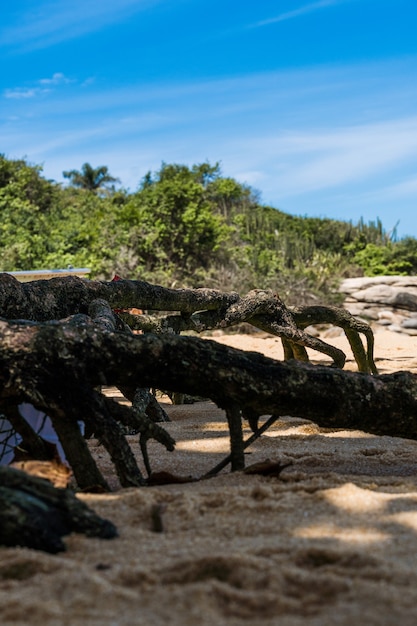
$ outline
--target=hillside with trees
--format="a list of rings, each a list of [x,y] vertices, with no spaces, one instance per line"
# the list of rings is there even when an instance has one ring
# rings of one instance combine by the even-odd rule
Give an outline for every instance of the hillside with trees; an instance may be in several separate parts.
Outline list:
[[[341,278],[364,275],[415,274],[417,270],[417,240],[411,237],[397,240],[394,233],[386,233],[380,221],[356,224],[328,219],[293,216],[262,203],[257,192],[232,178],[222,176],[219,164],[202,163],[191,166],[163,163],[158,172],[148,172],[134,192],[113,186],[118,183],[105,166],[94,168],[87,162],[80,169],[63,172],[69,183],[63,186],[44,177],[41,166],[0,156],[0,269],[4,271],[63,268],[69,265],[91,268],[91,278],[110,279],[114,274],[174,287],[211,287],[227,291],[246,292],[254,288],[276,290],[288,304],[307,304],[316,301],[334,303],[337,284]]]

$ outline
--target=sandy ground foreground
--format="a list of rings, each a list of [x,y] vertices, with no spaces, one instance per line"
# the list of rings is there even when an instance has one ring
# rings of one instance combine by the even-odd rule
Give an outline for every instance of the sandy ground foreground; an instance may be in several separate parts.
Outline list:
[[[248,450],[247,465],[267,459],[293,463],[276,478],[229,473],[229,469],[211,480],[138,489],[119,489],[108,495],[85,495],[79,496],[103,516],[115,522],[121,537],[111,541],[97,540],[74,534],[66,538],[67,552],[54,556],[20,548],[0,549],[0,621],[2,625],[163,625],[282,625],[301,626],[417,624],[417,441],[373,436],[357,431],[325,431],[301,417],[284,417]],[[173,421],[166,426],[177,441],[176,452],[168,453],[158,444],[150,444],[150,456],[154,472],[163,470],[198,478],[222,459],[230,447],[224,413],[207,401],[192,405],[177,406],[165,405]],[[417,372],[417,339],[382,330],[375,335],[377,364],[382,374],[405,368]],[[282,358],[281,341],[271,337],[237,335],[215,338],[223,343],[247,350],[255,350],[276,358]],[[117,481],[103,448],[94,440],[90,441],[94,454],[115,490]],[[346,350],[348,357],[347,369],[356,369],[344,336],[326,340]],[[162,524],[162,532],[155,532],[154,511]],[[137,453],[136,436],[128,438]],[[316,354],[313,358],[322,362],[326,359]]]

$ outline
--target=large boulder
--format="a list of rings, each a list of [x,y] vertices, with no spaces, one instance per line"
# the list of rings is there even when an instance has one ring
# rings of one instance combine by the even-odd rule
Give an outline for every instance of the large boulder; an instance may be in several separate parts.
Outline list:
[[[354,315],[387,327],[398,332],[403,332],[410,335],[417,335],[417,276],[379,276],[375,277],[364,277],[345,279],[340,286],[340,290],[345,296],[344,307]]]

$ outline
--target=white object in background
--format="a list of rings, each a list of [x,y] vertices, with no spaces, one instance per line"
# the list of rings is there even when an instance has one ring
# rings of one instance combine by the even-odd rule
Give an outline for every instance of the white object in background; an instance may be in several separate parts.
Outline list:
[[[66,459],[64,451],[50,419],[44,412],[37,409],[30,403],[21,403],[18,407],[20,413],[37,434],[47,441],[55,445],[62,461],[66,463]],[[7,441],[7,449],[0,459],[0,465],[6,465],[13,461],[14,452],[13,448],[18,445],[22,440],[21,436],[14,432],[11,436],[10,431],[13,431],[13,427],[8,420],[4,419],[0,421],[0,446]],[[80,432],[84,435],[84,422],[79,421]]]

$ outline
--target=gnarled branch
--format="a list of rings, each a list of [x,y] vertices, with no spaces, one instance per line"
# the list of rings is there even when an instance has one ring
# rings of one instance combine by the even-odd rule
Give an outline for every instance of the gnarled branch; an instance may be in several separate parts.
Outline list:
[[[176,389],[180,392],[208,397],[227,412],[233,435],[235,458],[234,468],[239,467],[241,451],[236,421],[240,421],[240,411],[253,417],[266,414],[302,415],[323,427],[361,429],[376,434],[417,438],[417,381],[413,374],[405,372],[382,376],[375,376],[291,361],[286,363],[275,361],[256,353],[247,353],[194,337],[146,334],[137,336],[102,331],[91,325],[75,327],[68,323],[42,324],[37,325],[2,321],[0,325],[0,399],[31,402],[46,412],[55,407],[57,400],[54,390],[64,388],[72,399],[77,398],[79,384],[92,389],[99,384],[134,386],[139,380],[141,386]],[[82,413],[92,415],[91,396],[82,393],[79,406],[72,413],[66,404],[67,417],[74,420]]]

